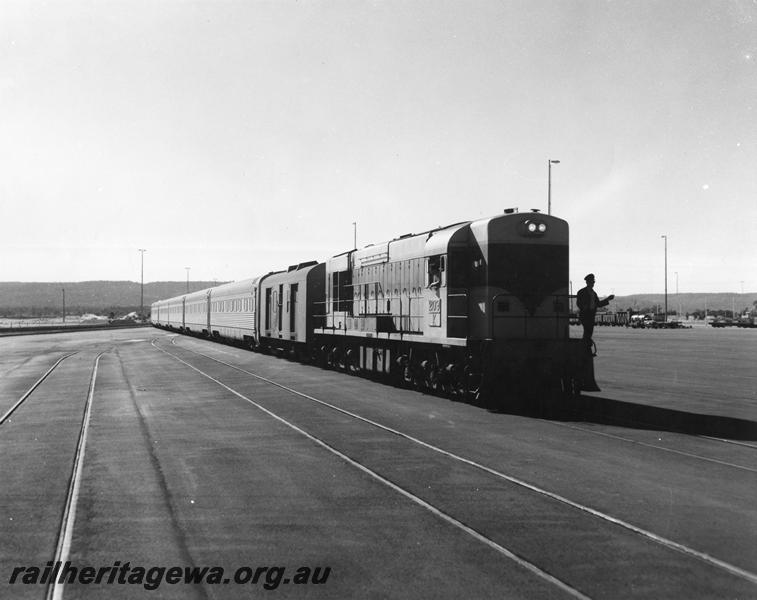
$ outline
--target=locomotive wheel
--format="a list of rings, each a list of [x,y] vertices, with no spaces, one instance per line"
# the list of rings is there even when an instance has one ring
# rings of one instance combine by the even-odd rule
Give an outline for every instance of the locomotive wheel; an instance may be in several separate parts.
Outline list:
[[[409,357],[403,354],[396,359],[397,371],[397,382],[399,386],[409,387],[412,383],[413,380],[410,365]]]
[[[426,379],[423,366],[421,365],[411,365],[408,369],[412,387],[418,391],[422,391],[425,389],[426,385],[425,386]]]
[[[359,373],[361,369],[359,363],[359,355],[358,351],[353,348],[348,348],[345,353],[343,362],[345,370],[351,373]]]
[[[464,369],[464,380],[466,396],[471,400],[476,402],[480,400],[482,395],[484,377],[482,372],[476,371],[471,365],[467,365]]]
[[[455,387],[454,384],[456,376],[456,366],[452,363],[448,363],[438,372],[439,388],[440,392],[446,396],[453,396]]]
[[[451,379],[449,386],[451,395],[456,399],[464,401],[467,399],[468,392],[466,382],[467,376],[465,370],[467,368],[454,365],[450,371]]]
[[[426,379],[426,384],[428,389],[433,393],[438,394],[442,392],[443,388],[442,384],[440,380],[440,372],[436,366],[431,366],[427,372]]]
[[[339,348],[335,346],[336,347],[332,347],[328,355],[328,363],[329,367],[335,369],[340,370],[344,370],[343,355]]]
[[[313,346],[311,350],[311,363],[321,368],[327,368],[327,350],[326,346]]]

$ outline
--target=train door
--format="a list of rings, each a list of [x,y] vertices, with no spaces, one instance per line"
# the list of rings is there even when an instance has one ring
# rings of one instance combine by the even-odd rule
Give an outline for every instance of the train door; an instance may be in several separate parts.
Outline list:
[[[211,335],[211,298],[212,292],[209,291],[206,297],[206,323],[207,327],[206,331],[208,335]]]
[[[290,287],[289,317],[289,331],[290,339],[296,339],[296,322],[297,308],[298,288],[298,284],[294,283]]]
[[[265,319],[265,328],[264,335],[270,337],[271,333],[271,323],[273,319],[273,302],[274,298],[272,296],[272,288],[265,288],[265,305],[264,309]]]
[[[283,336],[282,335],[283,323],[283,284],[280,284],[278,290],[276,306],[277,310],[277,332],[279,337]]]
[[[253,287],[250,299],[249,309],[251,314],[252,326],[253,331],[257,332],[257,313],[256,308],[257,288]]]
[[[447,299],[447,336],[465,338],[468,334],[468,321],[469,307],[468,300],[470,260],[467,248],[463,245],[458,244],[450,247],[448,256],[447,273],[448,280]]]

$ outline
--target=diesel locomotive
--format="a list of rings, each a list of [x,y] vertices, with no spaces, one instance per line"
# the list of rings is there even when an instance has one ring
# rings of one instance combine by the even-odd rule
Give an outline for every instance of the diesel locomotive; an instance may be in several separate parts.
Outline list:
[[[385,377],[400,385],[496,405],[506,404],[511,398],[550,393],[574,394],[598,390],[594,380],[592,354],[584,341],[569,336],[569,227],[564,220],[535,211],[522,213],[510,208],[501,215],[442,227],[345,252],[321,262],[308,262],[252,278],[156,302],[151,307],[151,321],[155,326],[193,335],[237,343],[255,349],[350,372]]]

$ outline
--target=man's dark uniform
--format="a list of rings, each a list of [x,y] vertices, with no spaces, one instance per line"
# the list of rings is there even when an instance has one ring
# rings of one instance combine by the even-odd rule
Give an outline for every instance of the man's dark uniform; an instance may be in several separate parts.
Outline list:
[[[604,300],[600,300],[593,288],[595,278],[593,274],[589,274],[584,278],[587,283],[587,286],[579,290],[576,297],[577,305],[579,309],[579,320],[583,327],[583,338],[589,346],[592,342],[592,338],[595,320],[595,316],[598,308],[608,305],[614,297],[613,294]]]

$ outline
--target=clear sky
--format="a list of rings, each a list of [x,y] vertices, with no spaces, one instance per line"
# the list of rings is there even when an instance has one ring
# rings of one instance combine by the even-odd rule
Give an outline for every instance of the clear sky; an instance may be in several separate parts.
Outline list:
[[[561,160],[552,169],[552,212],[571,223],[571,278],[576,289],[588,271],[596,272],[599,295],[664,291],[664,239],[668,235],[669,290],[691,292],[757,292],[757,4],[756,0],[676,1],[527,0],[135,1],[50,2],[3,0],[0,4],[0,281],[77,281],[103,279],[140,281],[140,248],[144,248],[145,281],[182,280],[218,280],[242,279],[307,260],[321,260],[352,247],[355,221],[359,246],[455,222],[497,214],[507,207],[547,209],[547,159]]]

